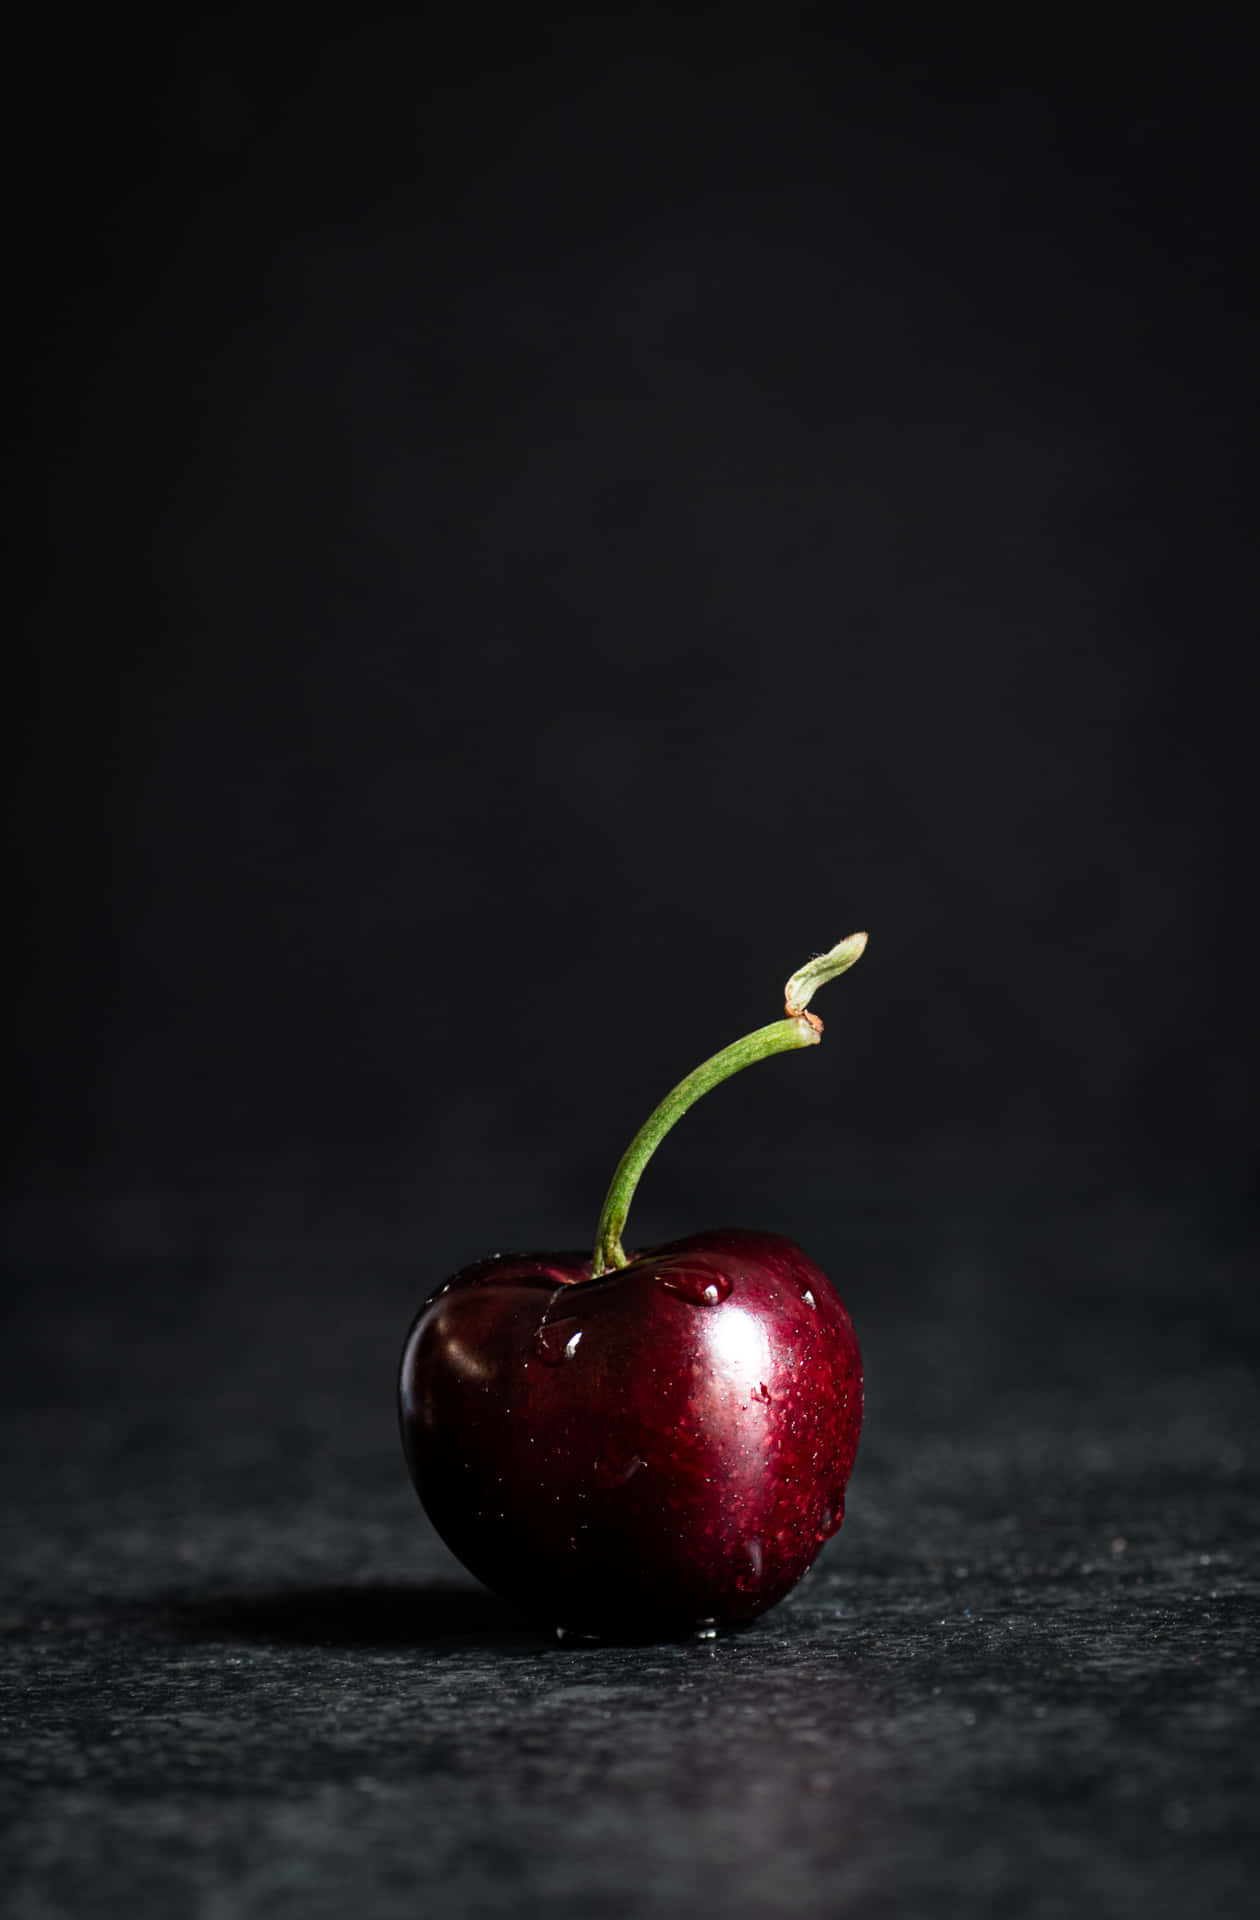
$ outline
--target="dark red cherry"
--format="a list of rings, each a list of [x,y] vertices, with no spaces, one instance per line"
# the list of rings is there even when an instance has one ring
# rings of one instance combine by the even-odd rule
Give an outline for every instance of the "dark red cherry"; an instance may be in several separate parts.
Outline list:
[[[703,1628],[751,1620],[789,1593],[839,1526],[860,1433],[863,1393],[860,1353],[848,1314],[825,1276],[792,1241],[770,1233],[722,1229],[635,1254],[627,1264],[591,1279],[591,1257],[578,1254],[498,1256],[461,1271],[429,1300],[410,1329],[401,1364],[400,1415],[406,1458],[424,1506],[450,1549],[488,1586],[551,1624],[597,1632]]]

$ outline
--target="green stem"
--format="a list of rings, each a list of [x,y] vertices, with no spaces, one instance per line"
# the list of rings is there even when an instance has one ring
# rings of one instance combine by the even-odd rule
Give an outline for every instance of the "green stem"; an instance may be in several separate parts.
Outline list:
[[[628,1264],[621,1240],[629,1210],[642,1173],[657,1146],[678,1120],[703,1094],[738,1071],[774,1054],[818,1044],[823,1024],[805,1008],[817,987],[852,966],[866,947],[866,934],[855,934],[795,972],[785,988],[785,1017],[744,1036],[701,1064],[665,1096],[632,1140],[618,1164],[605,1199],[597,1230],[592,1275],[597,1276]]]

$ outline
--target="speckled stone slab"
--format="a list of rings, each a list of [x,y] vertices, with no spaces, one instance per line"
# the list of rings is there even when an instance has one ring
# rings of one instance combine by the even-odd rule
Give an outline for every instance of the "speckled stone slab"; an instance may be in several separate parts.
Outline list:
[[[848,1296],[866,1345],[870,1414],[845,1528],[792,1599],[745,1632],[709,1643],[574,1645],[512,1612],[465,1577],[422,1520],[392,1431],[392,1363],[419,1289],[403,1263],[296,1257],[29,1269],[6,1341],[3,1774],[5,1911],[15,1920],[94,1915],[337,1916],[784,1916],[1220,1917],[1243,1914],[1257,1869],[1257,1539],[1260,1517],[1249,1240],[1163,1219],[1079,1217],[1051,1240],[1017,1215],[948,1257],[916,1227],[884,1234]]]

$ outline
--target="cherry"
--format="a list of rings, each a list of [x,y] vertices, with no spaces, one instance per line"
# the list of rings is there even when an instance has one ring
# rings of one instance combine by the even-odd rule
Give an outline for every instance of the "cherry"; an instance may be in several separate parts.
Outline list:
[[[788,983],[785,1016],[706,1062],[667,1096],[623,1155],[604,1204],[594,1254],[498,1254],[462,1270],[431,1295],[412,1325],[402,1356],[399,1397],[403,1447],[420,1498],[439,1533],[472,1573],[524,1609],[578,1631],[656,1632],[688,1628],[705,1633],[754,1618],[790,1592],[840,1525],[860,1433],[863,1393],[860,1353],[848,1314],[826,1277],[791,1240],[743,1228],[710,1231],[626,1256],[620,1237],[642,1167],[668,1128],[710,1085],[771,1052],[817,1043],[822,1025],[804,1009],[816,986],[854,964],[866,942],[857,934],[800,970]]]

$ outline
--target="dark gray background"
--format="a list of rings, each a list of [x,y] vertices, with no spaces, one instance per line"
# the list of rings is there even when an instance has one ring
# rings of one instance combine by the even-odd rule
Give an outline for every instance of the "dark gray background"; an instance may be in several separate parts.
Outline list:
[[[440,1206],[438,1168],[554,1163],[585,1229],[605,1170],[648,1103],[697,1057],[775,1011],[778,984],[807,953],[867,925],[872,957],[833,1000],[834,1051],[730,1089],[682,1150],[719,1158],[760,1134],[841,1154],[1062,1147],[1166,1163],[1244,1153],[1254,1143],[1251,824],[1253,303],[1247,298],[1255,34],[1242,9],[1154,11],[1138,32],[905,17],[883,24],[794,11],[741,29],[714,13],[553,20],[529,11],[291,34],[227,13],[178,38],[95,26],[48,47],[28,80],[32,459],[25,492],[43,508],[17,814],[29,984],[21,1010],[24,1231],[65,1233],[64,1200],[94,1209],[86,1233],[181,1244],[195,1190],[245,1229],[292,1231],[379,1165],[399,1187],[392,1229]],[[354,1224],[380,1227],[378,1194]]]
[[[788,8],[746,24],[722,8],[570,15],[526,8],[284,24],[236,9],[163,30],[59,15],[26,44],[15,316],[23,328],[14,590],[30,584],[9,702],[18,995],[5,1365],[17,1525],[8,1552],[21,1913],[271,1912],[686,1912],[708,1887],[732,1913],[1235,1913],[1249,1860],[1254,1648],[1254,322],[1256,26],[1248,8],[1151,8],[1137,21]],[[390,1429],[393,1356],[414,1305],[448,1269],[495,1246],[584,1244],[624,1139],[671,1080],[776,1009],[787,972],[858,925],[871,952],[820,1000],[826,1044],[733,1081],[687,1120],[649,1173],[633,1224],[644,1241],[731,1219],[797,1236],[849,1299],[868,1355],[871,1411],[847,1526],[797,1600],[719,1649],[558,1651],[472,1590],[415,1513]],[[570,1839],[539,1851],[545,1811]]]

